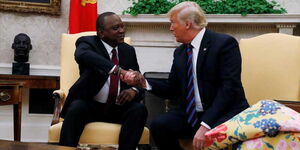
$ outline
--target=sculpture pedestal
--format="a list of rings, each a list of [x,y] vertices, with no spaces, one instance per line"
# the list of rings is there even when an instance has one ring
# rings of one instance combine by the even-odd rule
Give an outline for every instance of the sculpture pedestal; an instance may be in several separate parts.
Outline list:
[[[29,63],[24,63],[20,62],[18,63],[13,63],[12,74],[15,75],[29,75],[29,71],[30,65]]]

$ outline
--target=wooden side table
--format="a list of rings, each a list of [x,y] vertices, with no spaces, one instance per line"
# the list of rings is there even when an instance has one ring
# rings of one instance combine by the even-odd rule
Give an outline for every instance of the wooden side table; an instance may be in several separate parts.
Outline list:
[[[26,89],[59,89],[59,77],[49,76],[43,76],[21,75],[0,74],[0,93],[2,93],[2,97],[0,101],[0,105],[12,105],[13,103],[14,115],[14,140],[16,141],[20,141],[21,131],[21,119],[22,103],[23,91]]]
[[[0,105],[13,105],[13,109],[14,125],[14,140],[16,141],[20,141],[21,131],[21,121],[22,103],[22,95],[23,91],[24,83],[20,81],[0,81]]]

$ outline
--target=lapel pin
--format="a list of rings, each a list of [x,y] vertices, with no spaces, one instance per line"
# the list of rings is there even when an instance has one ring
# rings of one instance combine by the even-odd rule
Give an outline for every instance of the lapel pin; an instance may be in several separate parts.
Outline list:
[[[206,51],[207,49],[208,48],[204,48],[203,51]]]

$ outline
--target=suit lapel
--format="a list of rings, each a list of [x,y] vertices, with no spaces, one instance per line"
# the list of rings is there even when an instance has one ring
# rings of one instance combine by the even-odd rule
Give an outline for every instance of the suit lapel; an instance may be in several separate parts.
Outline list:
[[[108,53],[106,49],[101,40],[97,37],[96,44],[96,46],[97,44],[96,49],[97,47],[96,52],[103,56],[109,60],[110,60],[109,54]]]
[[[205,32],[202,40],[201,43],[199,50],[197,61],[197,74],[200,74],[200,70],[202,66],[206,56],[207,52],[209,49],[210,43],[209,30],[205,30],[207,31]]]

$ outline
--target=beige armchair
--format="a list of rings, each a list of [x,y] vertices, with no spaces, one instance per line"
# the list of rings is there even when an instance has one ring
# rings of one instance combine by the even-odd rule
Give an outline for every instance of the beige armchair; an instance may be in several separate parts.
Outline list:
[[[300,112],[300,37],[277,33],[270,33],[247,39],[241,39],[239,44],[242,57],[242,80],[247,100],[250,105],[254,104],[260,100],[265,99],[272,99],[279,100],[279,102],[299,112]],[[180,140],[181,146],[186,150],[193,150],[191,140]]]
[[[272,99],[281,100],[296,101],[300,101],[300,37],[296,36],[289,35],[277,33],[269,33],[252,38],[240,40],[240,46],[242,57],[242,81],[244,86],[246,97],[250,105],[253,104],[262,99]]]
[[[79,77],[79,73],[78,66],[74,59],[75,43],[78,38],[82,36],[91,35],[95,35],[97,32],[84,32],[76,34],[62,34],[61,45],[61,61],[60,84],[60,90],[54,91],[54,97],[56,100],[56,105],[54,114],[51,126],[48,131],[48,143],[59,143],[60,133],[63,119],[59,118],[59,114],[63,105],[65,99],[68,94],[68,90]],[[99,122],[94,122],[86,125],[78,143],[83,144],[92,144],[90,145],[106,144],[113,145],[118,144],[118,138],[120,130],[120,125],[111,123]],[[145,127],[141,138],[139,144],[141,144],[140,149],[149,149],[149,130]],[[130,44],[130,38],[126,37],[124,41]]]

